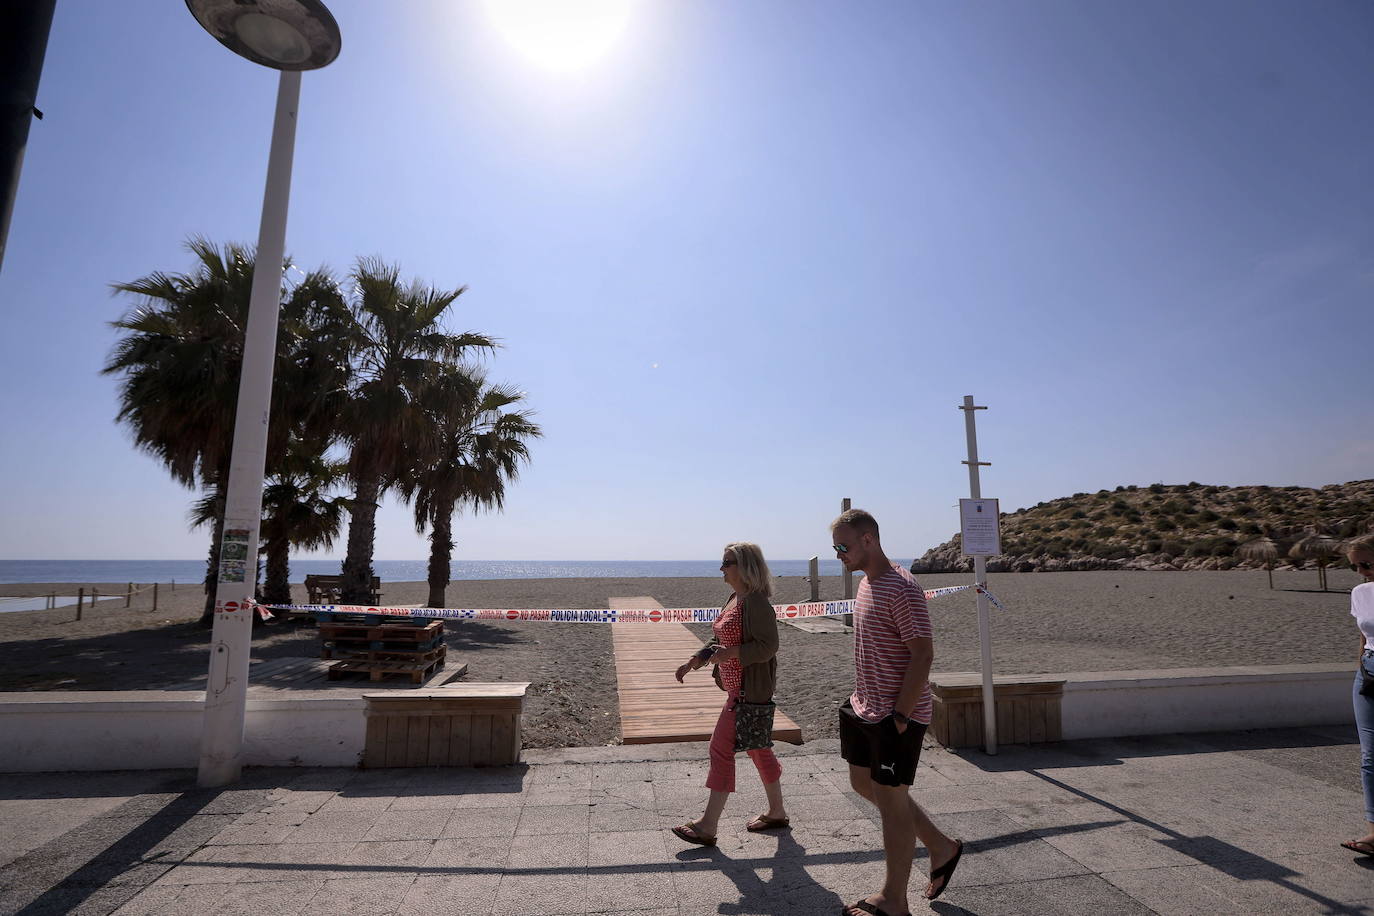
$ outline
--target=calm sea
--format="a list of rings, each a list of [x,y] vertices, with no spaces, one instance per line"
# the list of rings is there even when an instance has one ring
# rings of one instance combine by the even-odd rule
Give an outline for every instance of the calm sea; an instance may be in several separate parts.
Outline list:
[[[453,581],[468,580],[535,578],[620,578],[719,577],[719,559],[691,561],[454,561],[449,572]],[[68,583],[103,583],[200,582],[205,574],[204,560],[0,560],[0,584],[43,582]],[[383,561],[374,561],[374,573],[384,581],[424,581],[427,577],[427,561]],[[306,574],[339,574],[340,560],[301,560],[291,561],[291,583],[302,583]],[[805,576],[808,571],[808,560],[769,560],[770,569],[776,576]],[[839,561],[829,558],[820,560],[821,575],[840,575]],[[909,567],[910,559],[898,561]]]

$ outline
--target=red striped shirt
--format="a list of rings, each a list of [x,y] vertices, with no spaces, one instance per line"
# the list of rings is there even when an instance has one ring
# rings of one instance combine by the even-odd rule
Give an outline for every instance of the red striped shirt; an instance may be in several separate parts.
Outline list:
[[[854,710],[865,721],[878,722],[893,712],[911,656],[905,641],[916,638],[929,638],[933,636],[924,593],[912,573],[894,563],[891,570],[872,580],[865,576],[858,586],[854,613],[855,689],[850,701]],[[932,694],[927,681],[913,710],[900,710],[916,722],[930,724],[932,714]]]

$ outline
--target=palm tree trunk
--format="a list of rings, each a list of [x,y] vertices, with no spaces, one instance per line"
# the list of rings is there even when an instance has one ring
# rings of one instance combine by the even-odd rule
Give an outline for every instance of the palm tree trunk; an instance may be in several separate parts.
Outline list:
[[[215,500],[217,505],[211,543],[207,559],[207,567],[204,588],[206,597],[202,615],[198,622],[201,627],[212,627],[216,602],[219,554],[224,527],[224,487],[222,482],[227,481],[228,469],[227,464],[213,485],[216,495]]]
[[[372,602],[373,554],[375,543],[375,517],[380,486],[379,476],[369,471],[357,475],[355,492],[350,509],[350,521],[346,556],[341,569],[340,600],[346,604],[367,605]]]
[[[289,555],[290,545],[285,537],[270,540],[266,552],[266,563],[263,596],[264,603],[282,605],[291,603],[289,580]]]
[[[445,592],[450,580],[450,567],[453,544],[452,537],[452,506],[440,509],[434,516],[431,537],[431,550],[428,568],[428,580],[429,592],[427,608],[441,608],[445,606]]]

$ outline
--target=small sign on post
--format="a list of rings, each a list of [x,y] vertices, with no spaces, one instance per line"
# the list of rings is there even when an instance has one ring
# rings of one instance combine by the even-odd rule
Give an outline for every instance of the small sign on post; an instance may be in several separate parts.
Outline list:
[[[1001,554],[999,510],[997,499],[960,499],[961,537],[961,551],[963,556],[980,557],[996,556]]]

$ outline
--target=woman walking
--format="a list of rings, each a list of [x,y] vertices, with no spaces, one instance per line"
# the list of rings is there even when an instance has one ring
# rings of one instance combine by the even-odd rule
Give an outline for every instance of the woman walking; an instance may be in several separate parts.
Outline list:
[[[1351,612],[1360,630],[1360,655],[1352,691],[1355,716],[1361,747],[1361,765],[1366,827],[1366,832],[1360,838],[1341,843],[1343,847],[1367,856],[1374,856],[1374,536],[1365,536],[1350,543],[1347,555],[1353,569],[1366,580],[1351,590]]]
[[[767,704],[772,700],[776,684],[778,636],[776,616],[771,604],[771,576],[759,546],[751,543],[733,543],[726,546],[720,567],[724,580],[734,591],[713,624],[713,640],[675,671],[680,683],[688,672],[712,663],[717,684],[727,695],[709,745],[709,771],[705,786],[711,791],[702,817],[672,829],[676,836],[689,843],[712,846],[716,843],[719,819],[735,783],[736,703]],[[747,751],[763,782],[769,808],[747,824],[747,830],[758,831],[787,828],[790,822],[784,806],[780,781],[782,768],[770,746]]]

